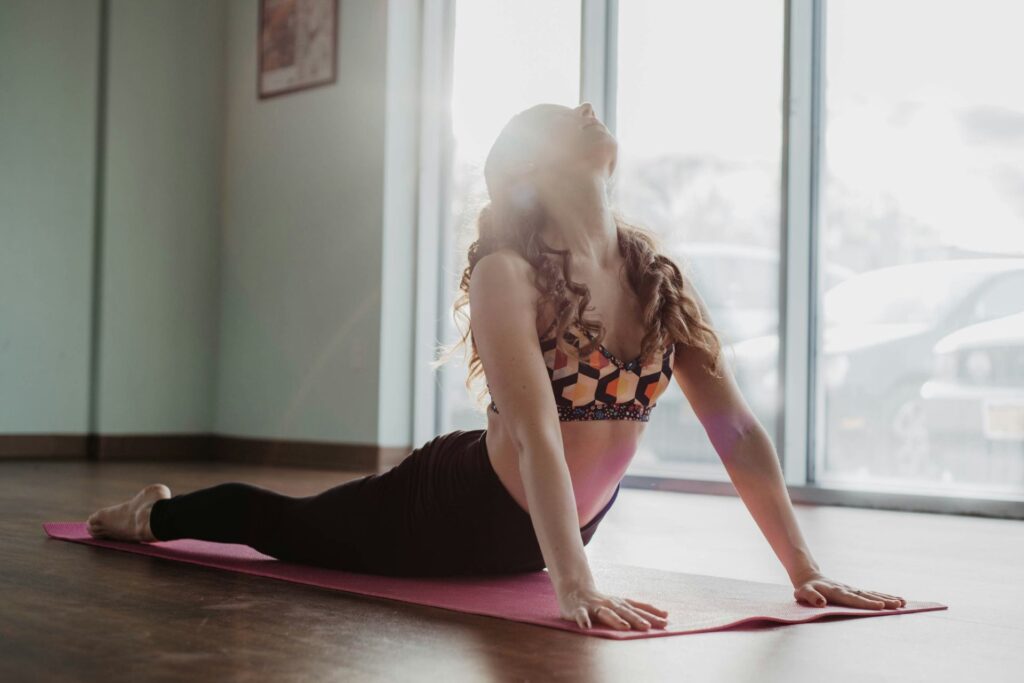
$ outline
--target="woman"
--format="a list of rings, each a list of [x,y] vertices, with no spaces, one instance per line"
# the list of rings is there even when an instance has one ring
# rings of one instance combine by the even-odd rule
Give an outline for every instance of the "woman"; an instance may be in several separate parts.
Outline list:
[[[145,542],[186,538],[246,544],[280,559],[351,570],[394,575],[494,574],[548,569],[563,617],[587,629],[595,622],[618,629],[664,628],[668,614],[652,604],[601,593],[590,571],[584,549],[612,503],[656,401],[675,376],[744,501],[788,573],[798,601],[820,607],[828,603],[870,609],[903,607],[903,598],[855,588],[824,578],[801,536],[770,439],[749,410],[721,358],[721,348],[700,298],[675,264],[658,250],[648,233],[620,222],[609,209],[606,190],[616,164],[617,142],[586,103],[576,108],[542,104],[519,114],[506,125],[487,158],[485,176],[491,201],[478,216],[479,239],[471,246],[456,309],[468,323],[460,344],[470,347],[470,380],[485,375],[490,396],[486,430],[457,431],[433,438],[388,472],[363,477],[307,498],[292,498],[250,485],[229,483],[173,497],[165,485],[151,485],[123,504],[95,512],[87,522],[93,536]]]

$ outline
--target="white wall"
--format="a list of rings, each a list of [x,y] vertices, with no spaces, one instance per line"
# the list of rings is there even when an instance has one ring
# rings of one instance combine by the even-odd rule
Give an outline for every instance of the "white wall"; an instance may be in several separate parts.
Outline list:
[[[212,430],[217,346],[219,231],[223,136],[223,85],[225,5],[205,0],[113,0],[110,7],[102,273],[98,386],[97,427],[101,433],[204,433]]]
[[[377,442],[380,352],[386,2],[347,0],[341,1],[338,83],[262,101],[256,97],[256,51],[257,1],[234,0],[228,9],[225,184],[221,256],[222,274],[216,432],[254,437],[366,443]]]
[[[95,384],[97,428],[103,434],[217,433],[231,436],[405,446],[410,443],[418,125],[419,0],[341,0],[338,83],[261,101],[256,92],[258,0],[110,0],[106,116],[101,194],[98,375]],[[89,427],[89,342],[94,218],[100,3],[4,1],[0,10],[0,433],[85,433]]]
[[[0,3],[0,432],[84,434],[87,426],[91,288],[99,31],[99,2],[49,2],[37,0],[5,0]]]

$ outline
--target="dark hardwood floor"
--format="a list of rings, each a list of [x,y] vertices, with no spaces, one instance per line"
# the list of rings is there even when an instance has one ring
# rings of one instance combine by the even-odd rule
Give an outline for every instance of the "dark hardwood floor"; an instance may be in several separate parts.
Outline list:
[[[912,598],[947,602],[949,611],[878,619],[829,621],[816,624],[623,642],[583,637],[539,627],[355,596],[50,540],[41,532],[42,521],[83,519],[94,508],[121,500],[146,483],[161,481],[180,491],[228,480],[248,481],[295,494],[308,494],[357,475],[305,469],[264,468],[223,463],[0,462],[0,681],[112,680],[279,681],[319,680],[532,681],[846,681],[1024,681],[1024,522],[834,508],[800,507],[799,516],[821,565],[836,578]],[[785,576],[737,498],[624,490],[587,550],[593,558],[672,570],[785,583]]]

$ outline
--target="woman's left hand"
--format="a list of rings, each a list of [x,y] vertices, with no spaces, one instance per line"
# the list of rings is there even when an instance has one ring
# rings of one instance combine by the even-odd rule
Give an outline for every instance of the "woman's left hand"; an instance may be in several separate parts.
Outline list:
[[[874,591],[863,590],[831,580],[820,575],[815,575],[795,583],[794,596],[798,602],[817,607],[824,607],[829,604],[839,606],[876,610],[897,608],[906,606],[906,600],[900,597]]]

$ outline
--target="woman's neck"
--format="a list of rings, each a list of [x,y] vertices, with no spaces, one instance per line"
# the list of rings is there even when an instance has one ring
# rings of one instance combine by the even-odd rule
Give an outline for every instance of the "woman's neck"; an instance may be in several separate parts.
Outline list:
[[[545,180],[543,195],[544,207],[548,217],[548,242],[553,248],[568,249],[576,258],[593,261],[595,265],[602,266],[614,263],[619,258],[616,221],[607,200],[606,183],[604,177],[594,176],[573,177],[563,176]]]

